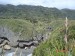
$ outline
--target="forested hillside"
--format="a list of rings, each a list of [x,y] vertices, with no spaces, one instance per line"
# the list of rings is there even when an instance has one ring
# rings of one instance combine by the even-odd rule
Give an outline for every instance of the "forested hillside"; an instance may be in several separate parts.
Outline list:
[[[6,19],[24,19],[32,21],[42,20],[45,21],[50,21],[54,19],[62,19],[60,18],[65,19],[63,18],[68,17],[70,19],[75,19],[74,13],[75,15],[75,10],[66,9],[62,9],[60,10],[56,8],[50,8],[39,6],[23,5],[18,5],[16,6],[8,4],[6,5],[0,5],[0,18],[4,19],[8,18]]]

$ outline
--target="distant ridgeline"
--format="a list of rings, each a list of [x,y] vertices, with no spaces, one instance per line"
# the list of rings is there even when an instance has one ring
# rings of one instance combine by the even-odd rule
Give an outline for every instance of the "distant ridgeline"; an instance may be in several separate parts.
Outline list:
[[[48,21],[48,20],[59,19],[65,19],[63,18],[68,17],[70,19],[75,19],[75,10],[66,9],[62,9],[60,10],[56,8],[50,8],[39,6],[23,5],[18,5],[16,6],[8,4],[6,5],[0,5],[0,19],[24,19],[29,20],[35,22],[37,22],[37,20]]]

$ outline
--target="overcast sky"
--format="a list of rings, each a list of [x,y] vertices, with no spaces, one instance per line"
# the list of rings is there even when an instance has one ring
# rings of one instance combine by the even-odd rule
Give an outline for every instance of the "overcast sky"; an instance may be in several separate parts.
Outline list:
[[[21,4],[30,5],[40,5],[46,7],[55,7],[60,9],[64,8],[75,9],[75,0],[0,0],[0,4],[10,4],[17,5]]]

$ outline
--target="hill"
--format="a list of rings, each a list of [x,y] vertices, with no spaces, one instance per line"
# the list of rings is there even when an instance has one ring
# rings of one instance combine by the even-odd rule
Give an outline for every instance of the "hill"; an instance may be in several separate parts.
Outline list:
[[[25,20],[22,20],[22,19],[0,19],[0,30],[2,30],[2,33],[1,33],[1,31],[0,32],[1,34],[0,35],[4,35],[5,37],[7,37],[7,34],[9,36],[11,35],[10,29],[14,33],[14,36],[16,36],[17,37],[18,36],[19,38],[21,37],[21,38],[29,38],[32,37],[32,29],[33,29],[33,24],[28,21]],[[5,35],[4,34],[2,34],[4,32],[4,33],[7,33]],[[7,31],[6,29],[8,29]],[[1,28],[3,28],[1,29]],[[13,36],[12,36],[14,38]],[[2,29],[3,29],[3,30]]]
[[[27,20],[23,19],[0,19],[0,36],[11,37],[9,36],[14,37],[12,38],[18,37],[20,39],[24,39],[22,40],[26,39],[24,40],[28,39],[26,40],[31,39],[34,37],[39,35],[39,34],[43,35],[41,34],[45,34],[46,30],[45,32],[47,26],[48,27],[50,26],[46,24],[50,24],[49,23],[38,21],[38,22],[34,24]],[[14,32],[13,33],[13,34],[10,33]],[[12,36],[12,35],[13,35],[14,36]]]
[[[68,17],[70,19],[75,19],[74,13],[75,15],[75,10],[65,9],[60,10],[56,8],[50,8],[39,6],[23,5],[18,5],[16,6],[9,4],[5,5],[0,5],[0,18],[3,19],[22,19],[31,20],[29,21],[34,22],[38,20],[45,21],[50,21],[54,19],[62,19],[60,18],[65,19],[63,18]]]

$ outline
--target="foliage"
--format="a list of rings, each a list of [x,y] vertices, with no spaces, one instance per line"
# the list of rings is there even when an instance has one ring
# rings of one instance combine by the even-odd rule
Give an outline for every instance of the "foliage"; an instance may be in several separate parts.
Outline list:
[[[0,19],[23,19],[30,20],[30,21],[35,23],[36,22],[39,20],[42,21],[49,21],[57,19],[65,19],[63,18],[68,17],[70,19],[74,19],[75,18],[74,13],[75,15],[75,10],[65,9],[60,10],[56,8],[50,8],[39,6],[23,5],[18,5],[16,6],[9,4],[5,5],[0,5]]]
[[[70,20],[71,21],[69,26],[67,27],[69,27],[68,36],[68,41],[67,45],[64,41],[64,38],[65,30],[63,21],[56,21],[62,23],[60,24],[56,23],[58,24],[55,23],[56,27],[57,26],[52,32],[49,39],[47,41],[43,42],[34,50],[33,55],[34,56],[68,56],[70,51],[71,55],[75,56],[73,55],[75,55],[75,38],[74,40],[75,36],[75,27],[74,29],[75,25],[73,23],[75,22]],[[65,46],[67,47],[68,51],[64,52],[60,51],[62,50],[66,47]],[[59,51],[58,52],[58,50],[59,50]]]
[[[0,19],[0,26],[5,27],[6,27],[14,32],[16,36],[19,36],[22,40],[22,38],[25,39],[33,39],[31,38],[39,34],[44,34],[48,31],[46,31],[46,27],[48,27],[50,26],[46,24],[50,24],[45,22],[39,21],[36,23],[31,23],[30,21],[23,19]]]
[[[57,50],[62,50],[65,46],[66,45],[64,41],[64,36],[65,32],[64,21],[65,17],[68,17],[70,19],[75,19],[75,10],[65,9],[60,10],[56,8],[50,8],[39,6],[22,5],[18,5],[16,6],[8,4],[6,5],[0,5],[0,26],[7,27],[7,28],[12,30],[15,34],[15,35],[19,35],[19,33],[21,33],[20,38],[23,38],[28,39],[33,37],[39,34],[44,34],[49,32],[51,31],[48,31],[47,27],[51,27],[53,31],[52,31],[50,35],[46,37],[50,37],[49,38],[48,40],[41,43],[40,44],[34,51],[33,54],[33,56],[68,56],[68,51],[67,53],[61,52],[57,52]],[[75,40],[74,42],[75,38],[75,22],[74,20],[70,20],[69,22],[69,26],[67,27],[69,27],[68,34],[68,45],[67,43],[68,49],[71,49],[72,50],[71,53],[73,56],[75,56],[75,48],[74,44],[75,46]]]

